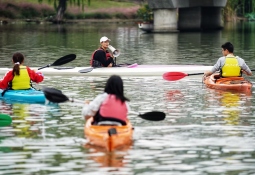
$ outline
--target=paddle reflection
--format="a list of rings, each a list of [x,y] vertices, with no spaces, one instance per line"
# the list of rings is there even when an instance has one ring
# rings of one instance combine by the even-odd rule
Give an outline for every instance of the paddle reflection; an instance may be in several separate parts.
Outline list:
[[[170,90],[168,91],[167,91],[165,96],[168,101],[174,101],[181,100],[185,97],[184,96],[180,90]]]
[[[107,151],[103,148],[91,145],[92,144],[87,144],[83,146],[88,150],[89,158],[94,161],[98,163],[103,167],[121,167],[125,166],[125,156],[129,155],[128,154],[128,151],[131,147],[131,145],[128,145],[121,149],[121,150],[109,152]]]

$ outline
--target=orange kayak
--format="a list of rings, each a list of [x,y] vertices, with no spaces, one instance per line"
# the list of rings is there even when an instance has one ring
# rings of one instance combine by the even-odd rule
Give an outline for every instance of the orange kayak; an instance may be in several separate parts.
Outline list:
[[[219,78],[217,79],[216,77],[220,75],[218,74],[212,74],[212,75],[205,78],[204,80],[204,84],[209,88],[221,90],[234,91],[248,93],[250,93],[252,89],[252,83],[242,77],[237,77]]]
[[[123,126],[111,126],[91,125],[93,119],[91,116],[91,118],[87,120],[84,130],[85,136],[89,141],[90,144],[93,145],[105,148],[108,151],[112,151],[116,149],[120,149],[132,144],[133,128],[131,124],[128,120],[126,121],[127,125]]]

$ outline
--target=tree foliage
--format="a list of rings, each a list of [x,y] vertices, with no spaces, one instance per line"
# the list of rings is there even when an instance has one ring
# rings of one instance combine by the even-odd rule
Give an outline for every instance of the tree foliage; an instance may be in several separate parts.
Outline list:
[[[227,4],[224,10],[224,14],[225,18],[227,18],[235,16],[240,16],[244,17],[251,16],[255,16],[255,0],[228,0],[227,3]]]
[[[54,19],[54,22],[59,23],[61,23],[63,21],[63,17],[65,12],[67,8],[67,2],[71,5],[75,5],[82,6],[82,9],[84,9],[85,5],[85,0],[46,0],[50,3],[52,3],[53,2],[55,10],[57,11],[56,15]],[[91,1],[92,0],[87,0],[88,5],[90,5]],[[38,0],[39,3],[41,3],[45,0]]]
[[[255,0],[228,0],[227,3],[227,7],[231,8],[231,9],[237,13],[237,15],[243,16],[247,13],[254,13],[255,11]]]

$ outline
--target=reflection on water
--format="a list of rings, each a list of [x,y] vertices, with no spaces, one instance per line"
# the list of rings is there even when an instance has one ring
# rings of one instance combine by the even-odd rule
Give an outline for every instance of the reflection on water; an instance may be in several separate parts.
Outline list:
[[[214,90],[209,90],[211,94],[207,94],[206,98],[207,104],[208,105],[215,106],[213,105],[217,104],[221,107],[218,108],[219,113],[217,115],[218,118],[223,120],[226,125],[243,125],[243,122],[245,122],[245,120],[243,120],[243,113],[245,113],[252,112],[250,106],[252,97],[250,93],[244,93],[232,92],[216,90],[212,89]]]
[[[94,161],[97,163],[102,167],[125,167],[128,162],[125,158],[125,156],[128,156],[128,150],[131,149],[131,145],[129,145],[125,147],[120,151],[106,152],[104,148],[102,148],[90,145],[91,144],[85,144],[84,147],[88,152],[90,159]]]
[[[248,101],[249,100],[248,97],[246,97],[247,101],[243,101],[246,102],[242,104],[241,101],[241,95],[237,93],[226,92],[222,92],[222,97],[220,100],[222,105],[226,108],[222,113],[228,115],[223,119],[225,120],[227,124],[232,125],[238,125],[240,121],[240,116],[242,108],[240,107],[243,105],[247,106]]]
[[[226,174],[248,174],[254,171],[254,151],[255,146],[254,137],[254,99],[252,95],[238,94],[227,92],[221,92],[206,88],[201,83],[201,78],[185,78],[179,81],[172,82],[166,81],[161,77],[123,77],[126,95],[131,99],[130,106],[132,110],[142,113],[156,110],[165,112],[167,116],[164,121],[150,121],[142,119],[133,114],[128,117],[134,127],[134,144],[125,150],[117,151],[110,153],[93,146],[88,147],[88,142],[84,136],[84,122],[81,115],[81,104],[68,102],[57,105],[29,104],[15,104],[1,103],[1,112],[10,114],[14,121],[10,127],[0,127],[0,168],[2,174],[94,174]],[[61,83],[58,76],[48,78],[43,85],[60,89],[68,96],[79,100],[92,99],[99,93],[103,91],[105,82],[108,77],[61,77]],[[54,87],[52,82],[58,82]],[[66,87],[66,81],[71,84]]]
[[[235,54],[245,59],[250,67],[255,67],[254,56],[255,45],[253,40],[254,36],[255,24],[251,22],[239,23],[227,23],[224,30],[205,32],[183,32],[179,33],[151,34],[144,33],[139,30],[136,24],[113,24],[109,25],[103,24],[91,24],[87,25],[81,24],[67,25],[35,24],[18,24],[0,25],[0,59],[1,67],[12,67],[11,58],[12,54],[17,51],[23,52],[26,57],[25,64],[29,66],[36,66],[40,67],[44,65],[50,64],[57,59],[65,55],[73,53],[77,55],[77,59],[66,66],[88,66],[93,51],[99,47],[99,38],[105,35],[111,39],[111,45],[120,50],[121,54],[117,59],[117,63],[158,64],[187,64],[210,65],[214,64],[219,57],[222,56],[221,49],[221,45],[227,41],[231,41],[235,47]]]

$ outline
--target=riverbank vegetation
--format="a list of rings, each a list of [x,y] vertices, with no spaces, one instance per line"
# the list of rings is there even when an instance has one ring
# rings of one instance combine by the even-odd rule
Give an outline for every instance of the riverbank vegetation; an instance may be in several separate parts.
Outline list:
[[[241,19],[244,20],[255,20],[255,0],[228,0],[227,3],[226,7],[224,9],[224,20],[227,21],[232,21]]]
[[[134,19],[138,18],[143,20],[148,21],[152,20],[152,15],[151,9],[149,9],[146,0],[68,0],[70,1],[65,1],[67,6],[61,18],[66,19],[130,19]],[[31,19],[41,21],[50,21],[56,18],[59,5],[56,0],[0,0],[0,19]],[[243,20],[255,20],[255,0],[228,0],[226,6],[223,10],[224,21]]]
[[[137,18],[137,11],[140,7],[139,3],[134,1],[132,2],[126,2],[128,1],[123,2],[110,0],[90,0],[90,2],[86,0],[87,3],[82,4],[72,3],[67,3],[67,7],[65,12],[63,18],[68,19],[112,19],[116,18],[121,19],[132,19]],[[13,1],[5,0],[0,0],[0,18],[13,19],[31,19],[29,18],[40,20],[49,20],[53,19],[56,14],[57,4],[54,4],[54,1],[50,1],[46,0],[39,3],[38,0],[25,0],[27,1],[19,0],[11,0]]]

